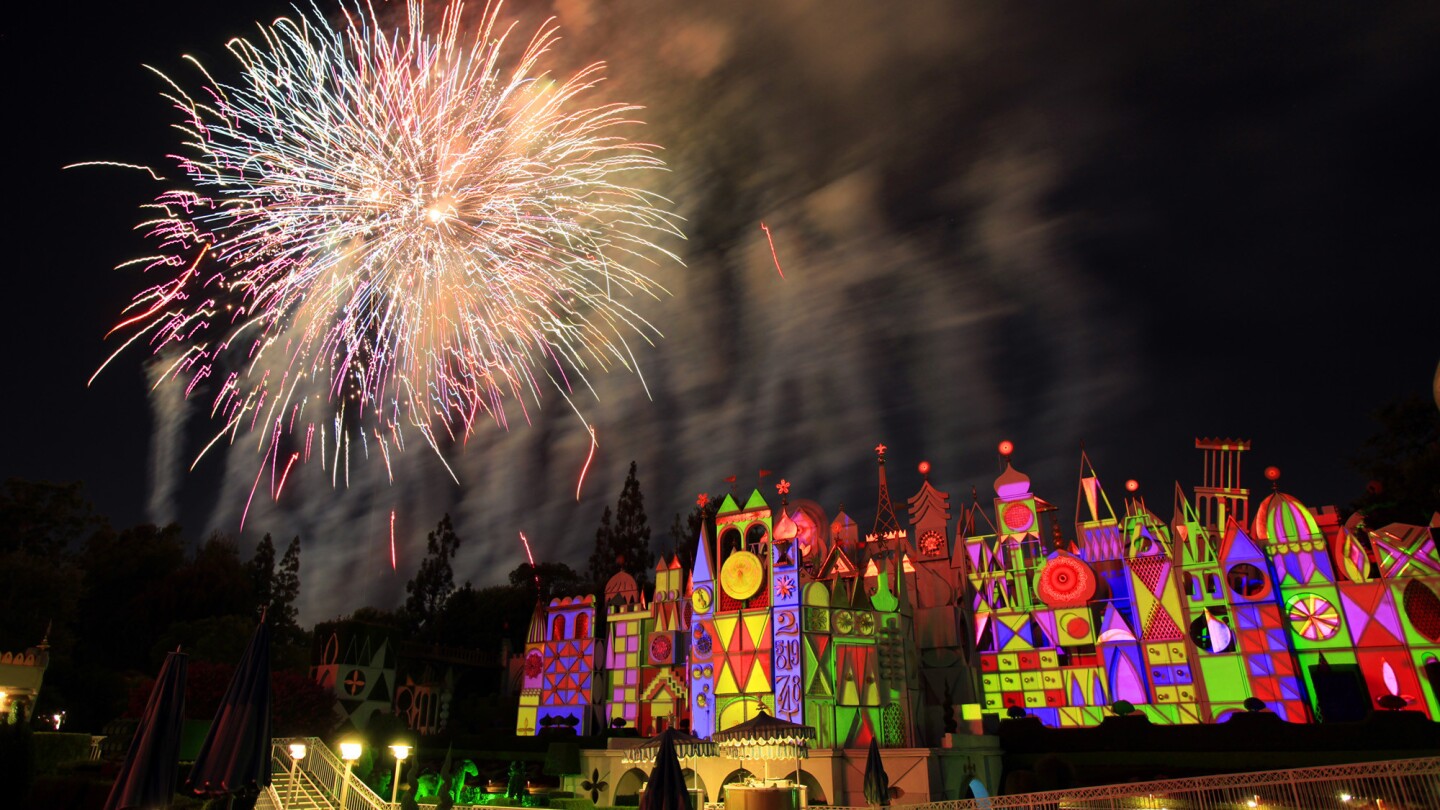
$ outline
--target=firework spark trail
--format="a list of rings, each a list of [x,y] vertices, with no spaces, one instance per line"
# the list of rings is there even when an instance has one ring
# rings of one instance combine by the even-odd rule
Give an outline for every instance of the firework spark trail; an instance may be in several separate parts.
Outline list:
[[[522,530],[519,534],[521,540],[531,567],[537,589],[537,594],[539,594],[541,586],[540,579],[533,555],[527,538]]]
[[[154,352],[179,351],[174,373],[194,387],[219,369],[211,414],[221,425],[201,456],[224,435],[233,444],[243,427],[255,434],[277,498],[285,480],[276,470],[280,454],[309,458],[316,423],[322,426],[318,456],[333,454],[332,485],[349,476],[350,436],[358,432],[363,455],[373,432],[388,469],[391,445],[401,450],[404,430],[416,430],[439,455],[442,439],[464,441],[482,414],[507,427],[507,402],[539,403],[547,382],[567,398],[572,380],[587,384],[587,371],[636,368],[629,339],[658,339],[659,332],[624,300],[665,291],[635,266],[677,257],[654,240],[681,234],[664,198],[625,183],[638,170],[663,170],[655,146],[626,138],[636,106],[614,103],[585,108],[581,100],[601,79],[601,65],[586,67],[564,81],[549,76],[542,62],[557,40],[557,26],[545,22],[515,59],[505,45],[514,27],[499,23],[500,3],[489,4],[472,36],[461,31],[461,3],[452,1],[429,29],[421,0],[408,0],[406,24],[388,31],[369,5],[348,5],[334,28],[315,11],[263,27],[258,40],[234,39],[227,46],[241,68],[238,82],[219,82],[193,58],[203,80],[198,93],[154,69],[181,118],[185,153],[174,157],[187,183],[159,193],[140,227],[159,244],[159,254],[134,261],[148,272],[176,273],[135,296],[113,331],[129,334],[117,352],[144,338]],[[311,396],[328,404],[305,412]]]
[[[761,229],[764,231],[772,254],[772,258],[779,274],[782,280],[785,278],[778,257],[774,244],[770,229],[762,221],[760,224]]]
[[[389,526],[390,530],[390,554],[392,566],[392,571],[397,570],[397,559],[395,537],[394,529],[395,521],[395,511],[393,508],[390,512]]]
[[[581,490],[584,481],[594,457],[598,444],[594,426],[588,426],[591,443],[589,451],[579,476],[576,491],[576,497],[577,503],[580,499]]]

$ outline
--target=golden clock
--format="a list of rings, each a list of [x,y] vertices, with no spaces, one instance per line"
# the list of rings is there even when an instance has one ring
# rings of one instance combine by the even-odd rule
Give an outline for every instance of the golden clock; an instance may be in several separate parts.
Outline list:
[[[763,583],[764,575],[763,564],[758,556],[748,551],[736,551],[730,555],[722,566],[720,576],[720,583],[726,594],[737,600],[749,599],[759,591]]]
[[[710,589],[702,586],[694,589],[691,595],[692,605],[695,613],[705,613],[709,611],[713,601]]]

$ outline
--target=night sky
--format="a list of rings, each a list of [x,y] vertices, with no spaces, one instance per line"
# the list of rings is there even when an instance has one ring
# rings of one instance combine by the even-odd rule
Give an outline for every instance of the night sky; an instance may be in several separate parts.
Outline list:
[[[974,4],[929,0],[898,3],[768,0],[710,3],[511,0],[524,36],[553,11],[565,36],[552,63],[559,73],[604,58],[610,79],[591,100],[645,104],[643,138],[663,144],[670,173],[650,179],[685,219],[684,263],[654,272],[672,295],[642,309],[666,337],[637,356],[652,398],[633,374],[600,375],[579,405],[598,431],[600,449],[578,505],[573,490],[589,442],[581,423],[557,396],[506,432],[488,424],[447,455],[462,483],[453,484],[431,453],[411,445],[389,485],[378,460],[353,465],[350,489],[333,490],[317,464],[301,470],[280,504],[258,503],[240,541],[245,554],[263,532],[303,540],[302,621],[400,602],[429,530],[448,509],[463,540],[456,573],[481,585],[497,582],[523,558],[516,532],[526,531],[539,556],[583,567],[602,506],[614,502],[630,459],[636,459],[658,550],[667,548],[670,518],[735,475],[746,493],[763,467],[793,482],[792,495],[846,508],[863,526],[874,519],[874,444],[887,443],[895,496],[913,493],[920,459],[933,462],[932,480],[956,498],[990,494],[997,441],[1010,438],[1039,495],[1069,511],[1082,441],[1113,499],[1129,477],[1167,518],[1173,482],[1199,483],[1195,436],[1250,437],[1247,484],[1263,491],[1265,465],[1281,466],[1283,488],[1310,504],[1348,503],[1366,483],[1350,466],[1383,403],[1430,390],[1440,352],[1437,277],[1440,7],[1433,4]],[[127,352],[88,389],[85,381],[118,344],[103,337],[142,282],[137,272],[110,269],[146,248],[132,228],[159,187],[138,171],[60,168],[86,159],[165,165],[174,118],[145,62],[196,86],[180,57],[188,52],[221,74],[233,64],[223,44],[288,10],[283,3],[179,3],[22,5],[1,32],[9,177],[3,333],[9,356],[0,475],[86,483],[87,493],[115,525],[178,519],[196,541],[214,528],[234,534],[258,461],[253,441],[213,453],[185,471],[212,425],[205,395],[185,405],[171,386],[148,398],[143,351]],[[388,570],[387,521],[396,509],[401,570]],[[785,279],[775,269],[760,222],[771,226]]]

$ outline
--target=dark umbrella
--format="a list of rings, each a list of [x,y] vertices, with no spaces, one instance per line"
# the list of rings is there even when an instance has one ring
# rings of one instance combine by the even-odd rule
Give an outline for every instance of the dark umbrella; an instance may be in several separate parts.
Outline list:
[[[884,769],[877,738],[872,736],[870,743],[863,780],[863,792],[868,803],[872,805],[885,806],[890,805],[889,786],[889,779]]]
[[[662,733],[655,766],[651,772],[638,810],[691,810],[689,793],[676,750],[676,730],[668,729]]]
[[[271,697],[268,626],[262,617],[235,671],[186,781],[187,788],[199,795],[213,798],[236,794],[255,795],[271,783]]]
[[[167,655],[151,692],[141,719],[114,784],[104,806],[104,810],[128,810],[132,808],[167,808],[175,791],[179,747],[184,716],[184,697],[188,657],[177,651]]]

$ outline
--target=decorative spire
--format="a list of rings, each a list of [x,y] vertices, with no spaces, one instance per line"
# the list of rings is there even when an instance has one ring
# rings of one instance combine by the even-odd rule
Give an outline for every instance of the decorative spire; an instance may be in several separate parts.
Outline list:
[[[900,525],[894,513],[888,487],[885,464],[885,455],[887,448],[883,443],[876,445],[879,478],[877,510],[873,533],[877,537],[882,538],[888,534],[900,531]]]

